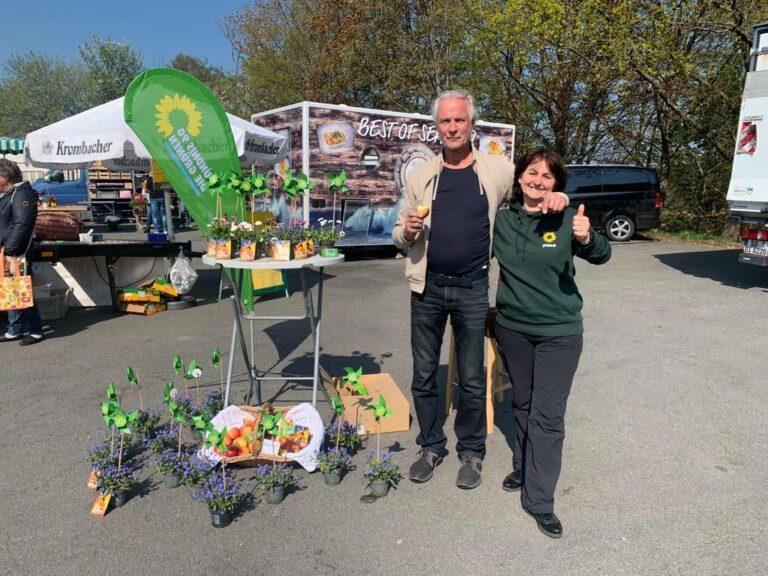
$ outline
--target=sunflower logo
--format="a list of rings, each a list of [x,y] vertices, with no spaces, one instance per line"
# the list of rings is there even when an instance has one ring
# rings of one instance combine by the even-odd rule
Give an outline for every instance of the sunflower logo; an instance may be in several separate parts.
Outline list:
[[[178,93],[173,96],[165,95],[159,103],[154,106],[157,111],[155,115],[157,120],[155,124],[162,135],[167,138],[172,134],[176,126],[181,126],[186,122],[186,131],[192,136],[197,136],[200,132],[202,115],[196,108],[195,104],[186,96],[180,96]]]
[[[542,237],[543,241],[546,243],[552,243],[556,241],[557,237],[555,233],[556,232],[549,231],[551,232],[546,232]]]

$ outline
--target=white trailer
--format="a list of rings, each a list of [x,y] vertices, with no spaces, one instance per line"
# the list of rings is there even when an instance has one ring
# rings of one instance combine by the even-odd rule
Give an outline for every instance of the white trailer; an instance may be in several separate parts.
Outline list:
[[[738,127],[732,173],[727,195],[730,214],[729,219],[740,224],[740,234],[743,244],[743,251],[739,257],[740,262],[768,266],[768,21],[753,27],[753,42],[749,70],[746,76]]]

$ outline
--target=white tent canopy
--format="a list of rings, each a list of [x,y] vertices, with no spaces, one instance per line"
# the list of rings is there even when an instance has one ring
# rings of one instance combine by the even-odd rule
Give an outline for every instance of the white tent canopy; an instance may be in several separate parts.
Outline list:
[[[119,98],[27,134],[25,156],[29,162],[39,167],[64,169],[82,168],[99,159],[110,169],[148,171],[150,155],[136,134],[125,122],[123,112],[123,98]],[[281,161],[287,153],[288,145],[286,138],[235,116],[227,114],[241,163],[245,165],[251,164],[268,165]]]

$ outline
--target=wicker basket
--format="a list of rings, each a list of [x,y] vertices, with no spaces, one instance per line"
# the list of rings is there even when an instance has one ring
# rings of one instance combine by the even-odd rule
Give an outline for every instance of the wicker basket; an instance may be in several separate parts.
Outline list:
[[[261,462],[269,461],[282,462],[286,462],[290,461],[286,457],[279,455],[259,455],[263,442],[256,432],[260,423],[261,417],[261,410],[270,406],[269,404],[265,404],[263,408],[250,406],[237,406],[242,410],[254,418],[254,431],[251,441],[251,454],[247,455],[232,457],[222,457],[221,461],[225,464],[229,465],[250,466],[254,466]],[[284,414],[293,407],[287,406],[285,407],[273,407]]]
[[[78,240],[82,227],[82,222],[75,216],[67,212],[39,212],[37,218],[34,229],[35,237],[39,240]]]

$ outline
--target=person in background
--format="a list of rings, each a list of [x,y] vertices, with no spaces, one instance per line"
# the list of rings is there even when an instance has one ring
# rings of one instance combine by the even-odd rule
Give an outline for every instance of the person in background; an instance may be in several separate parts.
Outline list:
[[[32,266],[32,241],[38,209],[38,195],[28,182],[24,181],[21,171],[16,163],[5,159],[0,159],[0,246],[4,249],[6,257],[11,256],[19,257],[28,270]],[[42,321],[39,311],[34,307],[16,311],[7,311],[8,325],[5,332],[0,338],[0,342],[18,341],[23,346],[39,343],[44,339]],[[24,337],[24,322],[29,326],[29,333]]]
[[[142,182],[142,192],[148,199],[148,206],[147,231],[153,229],[159,233],[165,233],[167,230],[166,219],[165,200],[163,192],[154,188],[152,177],[148,175]]]
[[[456,346],[460,394],[455,422],[456,448],[461,464],[456,481],[457,488],[471,489],[480,485],[486,438],[486,391],[484,361],[485,323],[488,310],[488,276],[492,235],[497,209],[511,193],[514,180],[514,166],[507,158],[478,151],[472,144],[472,132],[478,117],[473,96],[465,90],[452,90],[440,94],[433,104],[432,113],[442,145],[442,152],[412,171],[408,178],[397,220],[392,233],[394,245],[407,252],[405,270],[411,292],[411,348],[413,360],[412,396],[420,431],[416,441],[420,447],[419,456],[408,471],[410,480],[418,483],[427,482],[446,454],[447,439],[442,427],[443,413],[438,401],[437,375],[444,330],[450,315]],[[560,211],[567,205],[567,196],[551,193],[544,200],[545,209]]]
[[[513,383],[512,400],[516,431],[513,447],[513,471],[503,480],[503,488],[508,491],[520,490],[523,509],[534,517],[540,530],[549,537],[560,538],[563,527],[554,512],[554,495],[561,467],[566,405],[583,346],[582,299],[575,282],[574,255],[596,265],[610,260],[611,246],[605,237],[592,231],[583,204],[560,213],[544,212],[544,200],[551,191],[565,189],[567,174],[563,162],[555,152],[540,148],[524,156],[516,165],[513,194],[508,210],[500,211],[495,222],[493,253],[500,266],[495,336],[506,369]]]

